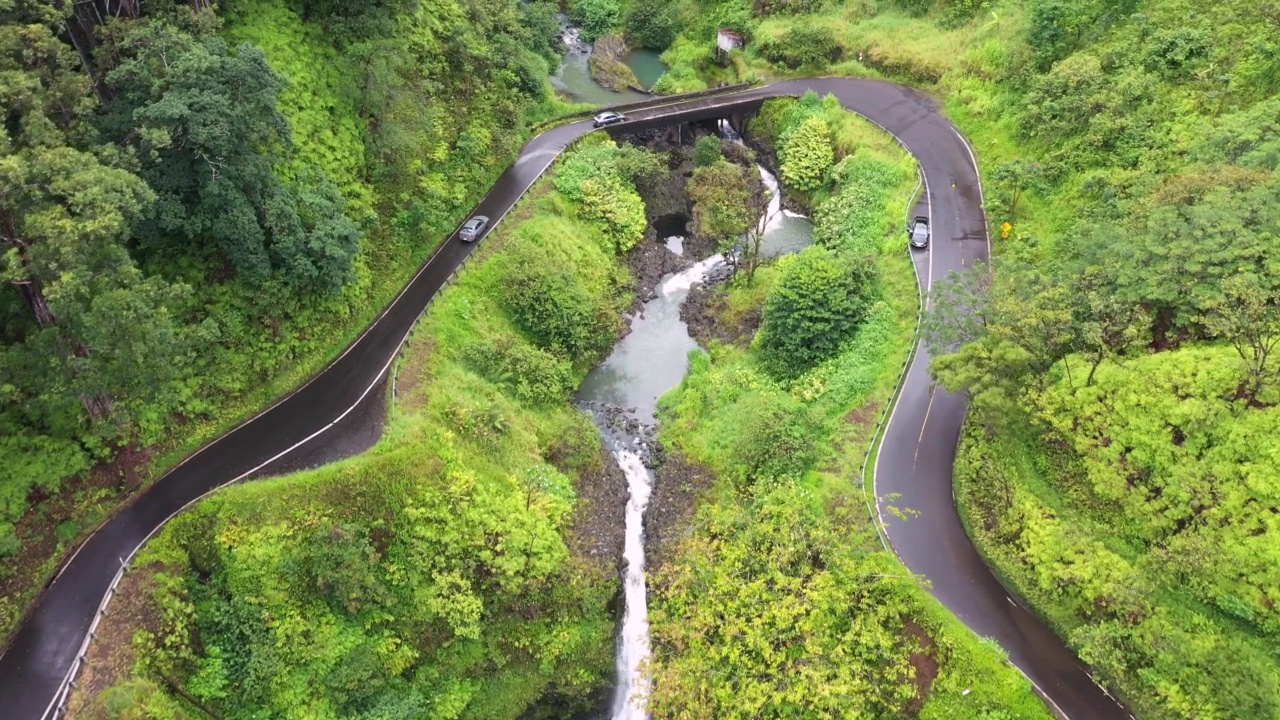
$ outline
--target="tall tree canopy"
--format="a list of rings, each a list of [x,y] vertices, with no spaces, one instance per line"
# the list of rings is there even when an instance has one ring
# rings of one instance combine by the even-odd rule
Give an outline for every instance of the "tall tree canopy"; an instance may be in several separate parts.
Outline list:
[[[209,245],[248,283],[261,284],[274,278],[293,288],[332,292],[352,277],[352,264],[361,236],[356,224],[345,215],[342,196],[328,180],[315,174],[287,182],[274,169],[291,149],[290,125],[278,108],[278,93],[285,80],[271,69],[260,49],[245,44],[233,50],[214,31],[213,16],[187,15],[187,29],[160,17],[110,27],[102,52],[113,65],[105,77],[118,96],[102,122],[103,131],[137,148],[143,176],[157,194],[157,201],[138,228],[139,241],[146,252],[182,251]]]

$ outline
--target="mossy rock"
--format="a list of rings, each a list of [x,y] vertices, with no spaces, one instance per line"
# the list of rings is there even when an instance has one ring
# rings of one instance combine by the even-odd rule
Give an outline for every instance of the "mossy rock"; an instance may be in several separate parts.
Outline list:
[[[618,34],[602,36],[595,41],[592,55],[589,61],[589,69],[594,80],[607,89],[618,91],[628,88],[644,91],[632,69],[622,61],[629,49],[624,39]]]

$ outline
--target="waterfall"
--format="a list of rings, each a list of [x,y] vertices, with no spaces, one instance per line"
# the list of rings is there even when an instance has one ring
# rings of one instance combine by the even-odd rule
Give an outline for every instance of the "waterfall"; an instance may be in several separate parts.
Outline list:
[[[766,222],[762,231],[766,234],[778,227],[782,222],[785,216],[784,211],[780,211],[782,200],[778,182],[775,176],[761,165],[757,166],[762,182],[769,194],[768,206],[761,221]]]
[[[625,613],[617,653],[618,684],[613,705],[613,720],[648,720],[647,706],[650,684],[645,666],[650,655],[650,646],[645,579],[645,560],[643,530],[643,517],[652,489],[652,477],[638,454],[625,450],[617,450],[615,457],[627,480],[629,496],[626,508],[624,557],[627,564],[624,577],[625,599]]]

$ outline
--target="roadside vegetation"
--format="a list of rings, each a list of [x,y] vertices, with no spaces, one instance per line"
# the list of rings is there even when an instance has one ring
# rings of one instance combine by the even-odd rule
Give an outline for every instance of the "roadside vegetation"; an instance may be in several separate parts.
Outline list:
[[[861,485],[860,460],[914,337],[918,299],[916,278],[901,235],[903,218],[918,181],[914,160],[867,123],[812,94],[799,100],[771,100],[750,127],[754,142],[781,157],[785,185],[800,184],[814,214],[817,244],[747,274],[743,269],[712,298],[723,330],[741,329],[744,318],[760,318],[758,327],[694,353],[686,380],[662,400],[660,435],[671,448],[713,469],[718,479],[694,516],[691,528],[651,581],[655,717],[815,717],[846,716],[947,718],[1050,717],[1028,683],[989,646],[980,642],[941,609],[880,543]]]
[[[976,542],[1013,590],[1022,595],[1141,716],[1156,718],[1254,718],[1280,715],[1278,603],[1274,422],[1280,317],[1275,241],[1280,223],[1280,14],[1274,4],[1232,0],[1197,6],[1178,0],[1112,3],[1093,0],[806,2],[689,1],[677,3],[681,30],[663,56],[672,69],[660,87],[681,89],[708,82],[830,73],[890,78],[930,89],[977,147],[997,254],[994,268],[939,287],[929,331],[934,347],[954,351],[935,359],[934,372],[946,387],[969,394],[973,409],[956,469],[962,512]],[[748,40],[724,68],[714,62],[714,36],[719,27],[733,28]]]
[[[0,637],[5,637],[64,551],[152,478],[222,430],[254,412],[320,368],[369,322],[510,161],[533,122],[558,111],[563,103],[548,94],[547,73],[559,59],[558,28],[550,3],[501,0],[480,11],[457,3],[230,1],[57,3],[17,0],[0,7],[0,59],[7,74],[4,191],[0,206],[7,228],[0,243],[0,590]]]
[[[939,381],[973,401],[956,467],[961,517],[996,570],[1143,719],[1280,717],[1279,431],[1280,10],[1272,0],[570,0],[564,7],[589,39],[614,36],[664,53],[658,92],[692,91],[725,82],[825,74],[883,77],[929,89],[973,142],[981,164],[997,261],[939,287],[927,328]],[[533,126],[567,109],[546,83],[561,51],[555,2],[255,0],[60,3],[14,0],[0,4],[5,117],[0,301],[0,635],[6,635],[67,548],[167,466],[319,369],[376,314],[514,157]],[[114,644],[96,643],[74,712],[86,718],[550,718],[593,705],[611,680],[620,511],[602,476],[611,471],[596,429],[567,399],[616,339],[632,282],[619,259],[647,228],[637,183],[662,169],[652,155],[595,138],[572,150],[500,227],[417,328],[383,442],[362,457],[287,478],[226,489],[169,524],[139,557]],[[1026,680],[936,604],[880,545],[859,480],[862,455],[910,347],[918,297],[901,227],[916,170],[894,143],[831,102],[815,97],[768,103],[750,129],[794,202],[813,213],[817,245],[774,264],[750,256],[713,302],[728,334],[692,356],[690,375],[662,401],[663,442],[717,477],[651,584],[655,717],[1048,718]],[[727,239],[755,220],[760,190],[727,146],[697,150],[695,223]],[[737,30],[747,45],[716,62],[718,29]]]
[[[602,496],[608,459],[594,424],[568,401],[573,390],[613,344],[631,299],[629,275],[618,257],[644,233],[643,209],[634,180],[662,169],[658,156],[592,136],[558,163],[551,177],[541,180],[425,314],[399,370],[391,421],[382,442],[365,455],[309,472],[224,489],[166,526],[136,559],[145,595],[125,601],[142,605],[144,623],[125,652],[96,646],[88,668],[124,667],[77,700],[77,716],[159,718],[181,711],[225,717],[326,718],[469,718],[564,717],[592,705],[612,681],[615,624],[611,603],[617,590],[622,523],[620,499]],[[600,204],[638,210],[642,222],[621,228],[595,214]]]

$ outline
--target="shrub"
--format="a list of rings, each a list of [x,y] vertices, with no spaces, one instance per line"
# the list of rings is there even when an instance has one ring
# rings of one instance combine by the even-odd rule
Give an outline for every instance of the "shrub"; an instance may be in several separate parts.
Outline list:
[[[736,462],[734,479],[740,486],[753,487],[761,483],[798,478],[809,469],[815,458],[815,439],[821,432],[804,407],[790,396],[778,393],[749,396],[737,405],[738,413],[745,419],[740,433],[736,436],[732,456]]]
[[[786,139],[780,151],[781,167],[784,180],[789,186],[802,192],[809,193],[816,191],[823,185],[826,173],[834,161],[834,153],[830,137],[830,129],[825,119],[815,116],[807,119]]]
[[[570,363],[550,352],[544,351],[510,335],[504,335],[494,340],[480,340],[468,346],[464,353],[467,362],[490,381],[509,387],[520,401],[534,404],[545,404],[565,400],[573,389],[574,379]]]
[[[582,39],[588,42],[592,42],[596,39],[611,32],[619,25],[621,10],[618,0],[573,0],[570,12],[571,19],[580,26]]]
[[[862,322],[877,293],[876,273],[871,259],[865,256],[853,257],[838,255],[818,245],[803,251],[785,266],[781,279],[766,301],[759,342],[762,359],[770,374],[779,378],[792,378],[837,353]]]
[[[842,53],[842,49],[834,33],[830,28],[810,23],[804,23],[792,28],[780,37],[767,39],[759,44],[759,53],[771,63],[795,70],[804,67],[815,68],[822,67],[838,59]]]
[[[612,342],[616,320],[605,299],[595,297],[575,275],[572,268],[564,267],[538,248],[526,245],[513,254],[506,278],[506,293],[503,299],[514,321],[541,347],[559,351],[576,361],[592,361]]]
[[[628,9],[624,23],[626,37],[633,43],[646,48],[658,51],[664,50],[671,45],[679,28],[679,10],[671,0],[635,0]]]
[[[707,85],[694,67],[684,64],[674,65],[654,83],[653,92],[661,94],[673,94],[707,89]]]
[[[723,158],[722,141],[716,136],[709,135],[699,138],[694,147],[693,158],[695,164],[699,167],[713,166]]]
[[[643,202],[635,188],[635,183],[651,177],[662,168],[661,156],[651,152],[628,147],[621,148],[608,141],[578,150],[569,155],[558,170],[553,182],[555,188],[574,202],[579,216],[596,224],[613,252],[625,252],[640,241],[647,225]]]
[[[759,215],[759,207],[753,204],[760,182],[754,169],[721,161],[712,165],[695,169],[689,184],[690,197],[694,200],[694,216],[699,234],[723,240],[735,238],[753,228]]]

